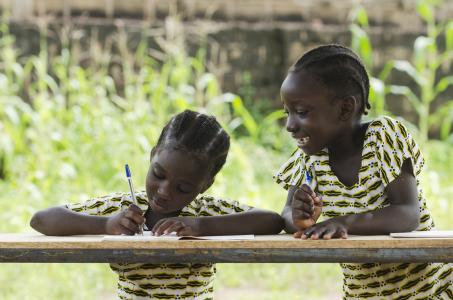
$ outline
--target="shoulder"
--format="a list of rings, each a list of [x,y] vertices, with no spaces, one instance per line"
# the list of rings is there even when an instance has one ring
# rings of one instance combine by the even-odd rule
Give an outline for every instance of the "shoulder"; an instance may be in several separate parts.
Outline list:
[[[201,195],[193,201],[182,210],[181,215],[194,216],[209,216],[222,215],[240,212],[245,211],[250,209],[251,207],[241,203],[237,201],[205,195]]]
[[[100,197],[92,198],[84,202],[66,205],[66,207],[74,211],[103,214],[102,215],[110,214],[124,207],[128,207],[132,202],[131,194],[127,193],[112,193]],[[138,204],[141,209],[147,209],[148,205],[147,197],[145,192],[138,192],[136,196]]]
[[[396,135],[396,136],[400,135],[405,138],[409,136],[411,136],[410,135],[405,125],[400,121],[387,116],[381,116],[371,121],[369,125],[369,131],[373,133],[380,133],[384,132],[397,134]]]

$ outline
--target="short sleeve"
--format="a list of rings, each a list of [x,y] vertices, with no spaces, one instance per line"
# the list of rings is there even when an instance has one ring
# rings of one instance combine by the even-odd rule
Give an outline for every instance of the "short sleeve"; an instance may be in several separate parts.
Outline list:
[[[183,216],[194,216],[198,217],[205,216],[212,216],[227,215],[231,214],[238,213],[250,210],[252,207],[241,203],[237,201],[216,198],[208,196],[201,196],[184,208],[180,215]]]
[[[410,159],[411,161],[414,172],[414,176],[417,178],[424,166],[424,160],[418,145],[402,123],[387,117],[383,117],[373,122],[373,132],[375,136],[376,155],[378,161],[381,178],[385,186],[386,186],[400,175],[403,163],[406,159]]]
[[[297,149],[292,155],[290,159],[282,165],[278,171],[273,177],[276,183],[281,184],[285,189],[289,189],[290,186],[300,186],[305,176],[305,170],[307,169],[305,155],[300,149]]]
[[[65,207],[75,212],[91,215],[105,216],[112,215],[128,207],[132,203],[130,194],[120,193],[116,193],[97,198],[93,198],[81,203],[67,204]],[[145,192],[140,192],[136,194],[138,205],[142,210],[147,210],[148,203]]]

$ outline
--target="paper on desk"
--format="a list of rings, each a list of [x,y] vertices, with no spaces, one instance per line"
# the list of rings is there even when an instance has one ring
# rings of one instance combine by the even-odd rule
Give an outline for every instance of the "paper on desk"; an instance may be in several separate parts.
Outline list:
[[[169,234],[158,236],[153,236],[150,231],[146,231],[141,235],[105,235],[102,240],[105,241],[144,241],[167,240],[226,240],[253,240],[255,235],[235,235],[213,236],[177,236],[174,232]]]
[[[446,238],[453,237],[453,231],[438,231],[432,230],[434,231],[416,231],[408,232],[390,233],[390,236],[396,238]]]

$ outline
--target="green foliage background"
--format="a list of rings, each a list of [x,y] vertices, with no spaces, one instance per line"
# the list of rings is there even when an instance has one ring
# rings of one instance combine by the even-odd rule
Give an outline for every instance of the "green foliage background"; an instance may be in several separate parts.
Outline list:
[[[286,198],[284,190],[272,182],[272,175],[295,148],[282,125],[283,111],[257,111],[237,95],[223,93],[215,76],[206,69],[206,54],[202,46],[194,58],[186,54],[183,42],[177,37],[167,37],[161,42],[163,51],[159,60],[149,53],[149,46],[143,41],[134,54],[124,48],[126,36],[120,32],[111,38],[111,43],[101,44],[92,39],[88,53],[82,51],[76,41],[62,39],[62,51],[53,56],[49,56],[46,28],[42,28],[40,55],[23,57],[8,29],[7,22],[1,22],[0,45],[0,206],[0,232],[26,232],[31,230],[28,223],[33,213],[46,207],[80,201],[115,191],[127,191],[128,186],[123,177],[123,167],[126,162],[130,164],[137,187],[143,187],[149,153],[162,127],[174,113],[190,108],[216,115],[232,136],[232,146],[227,164],[208,193],[239,200],[255,206],[280,211]],[[340,297],[342,280],[339,267],[333,264],[257,264],[237,265],[218,264],[217,292],[220,299],[327,299]],[[85,264],[1,264],[0,269],[0,299],[115,299],[116,278],[107,265]],[[447,141],[431,141],[421,145],[428,163],[422,183],[439,229],[452,229],[453,223],[449,217],[453,212],[452,162],[453,146]],[[117,78],[112,76],[112,64],[119,70]],[[112,49],[114,44],[119,50],[115,55]],[[123,84],[118,88],[118,79]]]

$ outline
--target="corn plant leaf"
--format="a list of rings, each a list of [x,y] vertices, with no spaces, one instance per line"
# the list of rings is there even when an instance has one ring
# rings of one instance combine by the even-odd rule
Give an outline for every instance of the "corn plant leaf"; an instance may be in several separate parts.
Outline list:
[[[445,32],[446,46],[447,51],[453,51],[453,21],[449,21],[446,26],[445,28]]]
[[[431,38],[423,36],[416,37],[414,44],[414,63],[415,67],[419,72],[423,72],[423,71],[434,59],[434,55],[433,55],[436,51],[435,41]]]
[[[434,97],[446,90],[449,86],[453,84],[453,76],[448,76],[443,78],[437,83],[437,84],[434,89]]]
[[[360,56],[365,64],[367,68],[371,69],[373,66],[372,52],[372,48],[370,40],[368,35],[362,28],[355,24],[351,24],[349,28],[352,34],[352,39],[351,43],[353,49],[359,52]]]
[[[396,70],[403,72],[407,74],[420,86],[426,84],[426,80],[423,77],[414,67],[411,63],[405,60],[395,60],[393,66]]]
[[[397,95],[402,95],[406,97],[409,101],[412,106],[417,112],[420,115],[422,112],[422,104],[420,98],[415,95],[411,89],[410,89],[406,86],[394,85],[390,85],[388,88],[390,93]]]
[[[417,10],[418,14],[422,17],[423,20],[429,23],[430,23],[434,20],[434,16],[432,8],[427,2],[428,1],[417,1]]]
[[[245,107],[242,100],[239,96],[235,95],[229,94],[233,109],[236,115],[241,119],[242,123],[250,136],[254,139],[257,139],[259,135],[259,128],[256,122],[252,116],[249,112]]]

